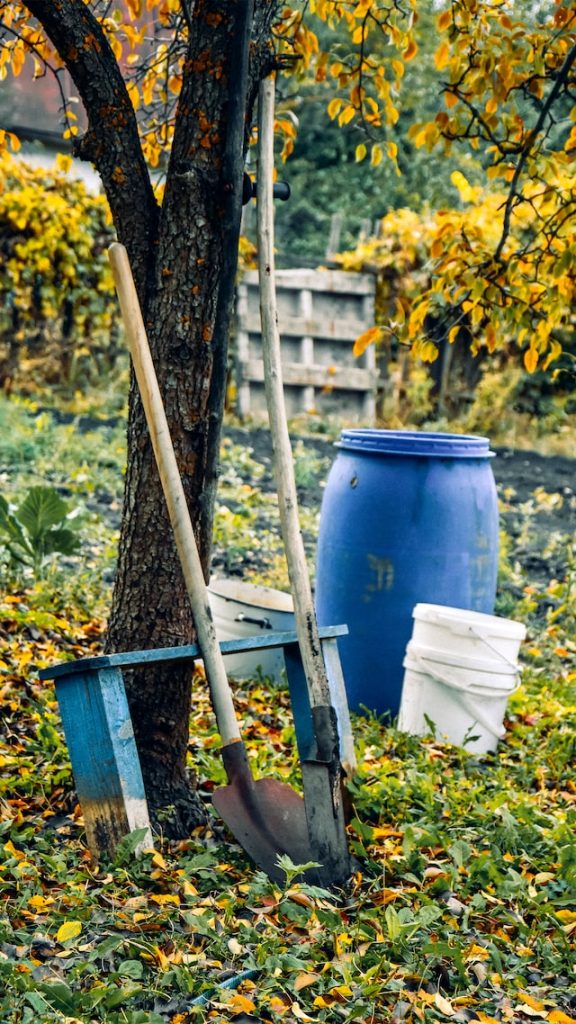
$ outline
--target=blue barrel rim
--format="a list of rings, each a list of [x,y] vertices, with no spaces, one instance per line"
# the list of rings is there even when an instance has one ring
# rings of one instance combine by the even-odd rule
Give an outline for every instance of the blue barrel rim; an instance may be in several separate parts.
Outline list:
[[[429,458],[489,459],[494,457],[496,453],[490,450],[490,440],[485,436],[422,431],[405,431],[370,428],[350,428],[341,431],[341,436],[335,447],[360,453],[383,455],[424,457]]]

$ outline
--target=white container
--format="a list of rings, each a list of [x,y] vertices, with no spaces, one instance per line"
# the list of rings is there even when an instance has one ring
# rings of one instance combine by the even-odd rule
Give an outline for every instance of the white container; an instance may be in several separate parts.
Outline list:
[[[487,689],[491,692],[495,690],[509,693],[515,690],[518,684],[518,666],[493,658],[468,657],[454,651],[445,651],[419,644],[411,639],[406,650],[406,658],[425,666],[426,670],[445,677],[454,688],[458,689],[462,687],[462,673],[465,673],[466,689],[483,691]]]
[[[405,671],[398,724],[399,730],[419,735],[425,734],[433,723],[438,737],[477,753],[483,753],[496,749],[498,741],[504,734],[503,724],[508,698],[519,686],[518,650],[525,633],[523,624],[484,614],[441,606],[417,605],[414,611],[413,637],[408,646],[403,664]]]
[[[248,637],[267,636],[271,631],[280,632],[294,631],[295,627],[292,596],[268,587],[260,586],[229,578],[215,578],[211,579],[208,591],[218,642]],[[284,668],[284,660],[281,648],[228,655],[224,658],[227,671],[233,678],[242,679],[256,676],[259,670],[266,676],[280,682]]]
[[[468,657],[492,658],[516,666],[520,644],[526,633],[526,628],[522,623],[484,613],[438,605],[420,603],[415,606],[413,613],[414,625],[411,639],[418,645],[430,646],[445,651],[453,651]]]

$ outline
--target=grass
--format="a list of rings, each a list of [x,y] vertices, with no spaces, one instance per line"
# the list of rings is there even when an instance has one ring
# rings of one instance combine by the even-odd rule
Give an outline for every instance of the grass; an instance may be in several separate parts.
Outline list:
[[[68,654],[77,657],[101,650],[107,589],[100,581],[111,565],[112,528],[97,524],[90,479],[117,496],[121,485],[121,427],[106,428],[105,443],[42,419],[33,409],[19,405],[0,441],[0,466],[14,493],[47,480],[87,507],[88,553],[60,569],[57,562],[42,582],[13,578],[0,601],[0,695],[3,725],[0,747],[0,1024],[107,1022],[114,1024],[190,1024],[195,1021],[275,1022],[478,1022],[576,1024],[576,855],[576,563],[568,545],[565,576],[538,588],[506,564],[499,609],[528,623],[522,686],[509,702],[506,739],[495,753],[478,757],[428,736],[416,739],[373,717],[354,718],[359,770],[348,785],[352,806],[349,837],[356,864],[349,885],[335,892],[311,888],[289,870],[285,886],[276,886],[252,867],[215,817],[183,843],[170,843],[157,836],[154,849],[135,862],[129,837],[114,862],[92,863],[87,852],[53,688],[38,681],[37,670]],[[235,690],[254,774],[281,779],[300,789],[289,703],[285,692],[259,680]],[[237,543],[239,559],[261,542],[257,555],[275,565],[273,510],[260,490],[253,452],[231,449],[224,456],[220,500],[239,521],[229,523],[229,543]],[[196,678],[189,758],[205,797],[224,780],[213,716],[202,678]],[[255,476],[249,494],[237,469],[241,457]]]

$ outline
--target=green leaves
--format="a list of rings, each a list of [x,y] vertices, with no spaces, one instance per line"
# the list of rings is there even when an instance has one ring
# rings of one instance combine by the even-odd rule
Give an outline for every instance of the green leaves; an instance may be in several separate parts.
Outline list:
[[[403,940],[407,941],[414,938],[421,928],[424,933],[443,916],[443,908],[437,904],[427,904],[421,907],[416,913],[409,907],[402,907],[398,912],[391,903],[386,909],[384,917],[387,933],[390,940],[394,945]]]
[[[31,489],[16,510],[12,512],[5,498],[0,495],[0,533],[4,538],[5,546],[12,562],[31,567],[36,577],[41,576],[46,561],[54,554],[72,555],[78,550],[80,543],[77,533],[65,524],[70,515],[69,507],[54,488],[37,486]]]
[[[298,876],[302,875],[309,869],[320,866],[317,862],[308,862],[301,864],[294,864],[288,854],[278,855],[277,861],[278,865],[283,871],[285,875],[285,883],[288,888]]]

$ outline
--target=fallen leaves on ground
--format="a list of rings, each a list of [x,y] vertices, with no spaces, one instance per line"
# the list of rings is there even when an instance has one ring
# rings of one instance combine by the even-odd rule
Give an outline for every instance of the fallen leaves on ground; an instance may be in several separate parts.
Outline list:
[[[360,770],[348,785],[353,808],[349,829],[355,871],[347,887],[333,892],[311,886],[296,875],[281,888],[254,869],[216,818],[182,843],[156,842],[137,862],[122,849],[115,863],[94,864],[87,853],[53,687],[38,681],[37,669],[62,658],[89,655],[100,649],[103,625],[76,609],[54,613],[38,607],[34,593],[15,594],[0,601],[0,692],[4,729],[0,746],[0,992],[2,1022],[105,1021],[114,1024],[190,1024],[195,1021],[328,1022],[442,1022],[576,1024],[576,769],[576,674],[568,634],[573,624],[568,612],[549,625],[532,590],[521,612],[535,615],[529,643],[539,657],[527,656],[522,687],[510,702],[506,739],[496,753],[477,757],[431,736],[417,740],[368,717],[354,720]],[[255,774],[300,785],[288,694],[261,681],[236,686],[235,698]],[[224,781],[213,717],[203,679],[197,675],[190,752],[205,799]]]

